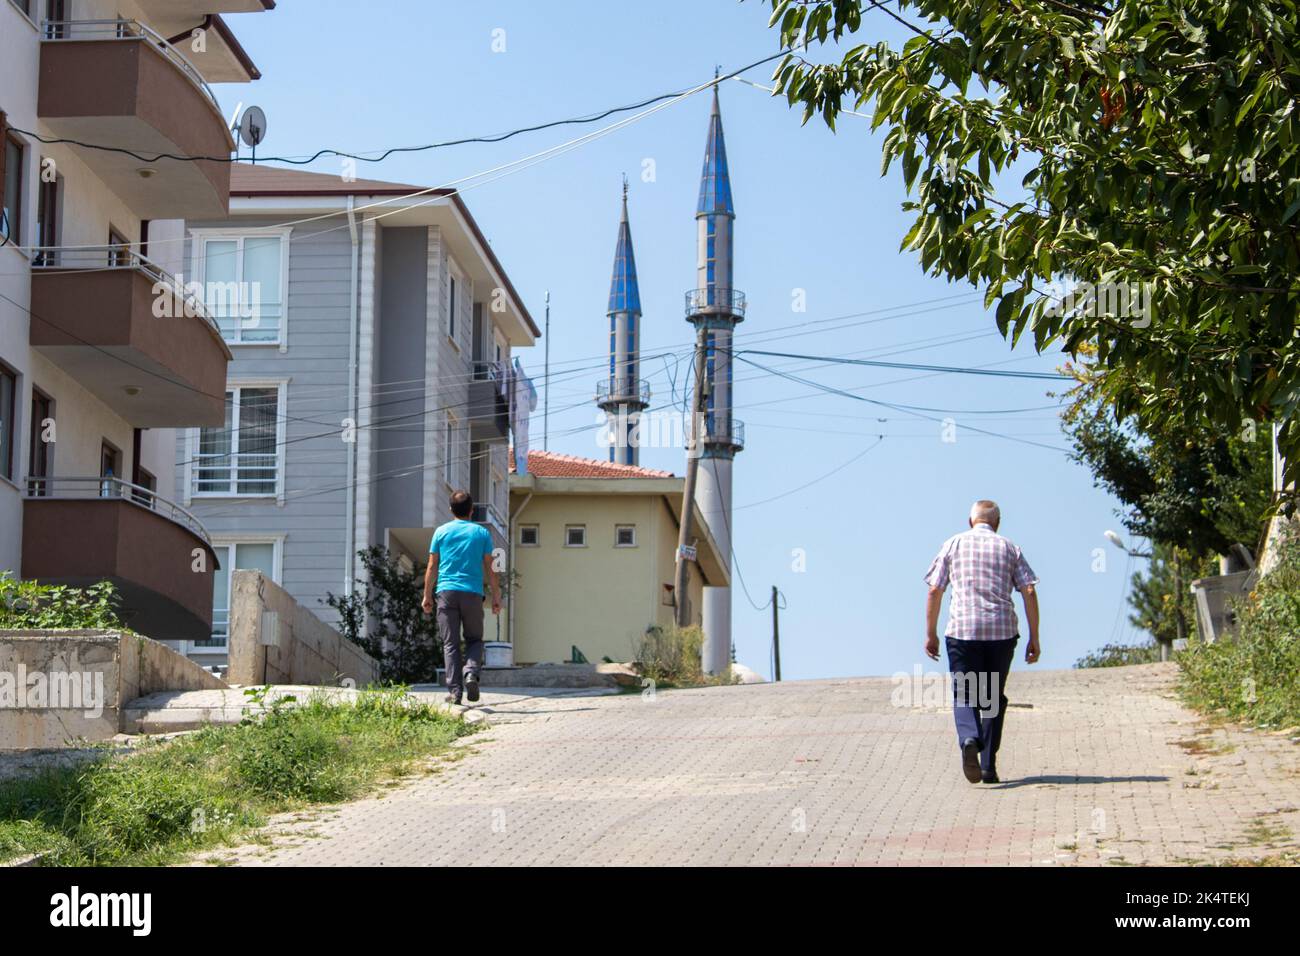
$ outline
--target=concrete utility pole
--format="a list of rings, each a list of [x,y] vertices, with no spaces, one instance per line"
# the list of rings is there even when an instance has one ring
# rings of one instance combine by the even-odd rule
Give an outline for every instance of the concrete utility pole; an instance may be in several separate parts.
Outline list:
[[[773,642],[774,654],[774,681],[779,682],[781,678],[779,639],[779,621],[778,588],[774,585],[772,589],[771,603],[772,609]]]
[[[689,626],[687,594],[689,582],[689,555],[693,533],[694,500],[701,452],[705,437],[703,433],[705,392],[706,388],[705,361],[706,329],[703,323],[698,326],[695,349],[693,398],[691,405],[688,457],[677,551],[674,588],[674,620],[678,627]]]
[[[549,324],[550,300],[549,290],[546,290],[545,295],[544,345],[544,368],[545,390],[543,400],[544,404],[543,415],[543,450],[549,450],[549,345],[550,341]]]

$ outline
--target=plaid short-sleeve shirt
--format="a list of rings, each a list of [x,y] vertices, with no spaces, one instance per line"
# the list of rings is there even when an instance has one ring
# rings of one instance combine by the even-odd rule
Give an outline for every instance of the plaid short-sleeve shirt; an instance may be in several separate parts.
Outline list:
[[[973,528],[949,538],[932,563],[925,577],[926,584],[944,590],[951,584],[953,590],[945,636],[965,640],[1006,640],[1018,635],[1018,623],[1012,602],[1012,591],[1039,583],[1038,579],[1017,546],[985,524],[976,524]]]

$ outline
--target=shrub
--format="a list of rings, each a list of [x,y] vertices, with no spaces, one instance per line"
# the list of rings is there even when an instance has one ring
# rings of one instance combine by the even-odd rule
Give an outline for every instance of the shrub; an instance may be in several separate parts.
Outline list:
[[[15,580],[10,571],[2,571],[0,575],[0,629],[111,629],[123,627],[118,615],[120,598],[111,582],[103,581],[88,588],[78,588],[60,585],[44,585],[34,581]]]
[[[1262,578],[1250,594],[1236,603],[1237,632],[1213,644],[1204,644],[1196,635],[1189,642],[1187,651],[1178,656],[1181,672],[1181,686],[1185,699],[1199,710],[1222,713],[1230,718],[1283,727],[1300,726],[1300,539],[1293,535],[1279,543],[1279,561],[1273,572]]]
[[[706,675],[702,669],[703,632],[697,625],[684,628],[651,626],[644,634],[637,649],[635,661],[642,675],[660,686],[705,686],[732,682],[730,672],[724,675]]]
[[[1120,666],[1155,662],[1160,660],[1159,646],[1152,641],[1144,644],[1135,645],[1107,644],[1097,651],[1091,652],[1076,661],[1074,668],[1090,668]]]

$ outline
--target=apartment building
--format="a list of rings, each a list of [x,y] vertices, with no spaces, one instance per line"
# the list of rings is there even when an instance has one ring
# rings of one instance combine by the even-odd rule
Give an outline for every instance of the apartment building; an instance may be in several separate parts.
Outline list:
[[[234,142],[210,84],[251,81],[259,75],[221,14],[269,10],[272,0],[0,0],[0,178],[3,182],[3,215],[0,219],[0,568],[25,578],[77,585],[112,580],[124,597],[123,615],[132,628],[156,638],[199,638],[210,631],[216,553],[202,524],[177,503],[173,479],[177,428],[219,426],[225,417],[224,381],[231,354],[211,315],[177,288],[152,256],[169,242],[159,221],[225,215],[229,193],[228,162],[140,159],[161,153],[221,157],[233,154]]]
[[[183,273],[202,287],[233,357],[227,374],[225,421],[179,434],[175,480],[182,504],[208,528],[223,569],[215,583],[212,634],[179,648],[204,664],[220,664],[225,656],[229,575],[236,569],[260,569],[328,623],[336,619],[325,598],[350,591],[360,572],[357,550],[379,544],[413,566],[423,567],[434,527],[450,519],[449,492],[466,487],[480,504],[476,516],[506,549],[512,352],[541,334],[460,196],[452,191],[272,167],[233,165],[229,215],[187,218]]]

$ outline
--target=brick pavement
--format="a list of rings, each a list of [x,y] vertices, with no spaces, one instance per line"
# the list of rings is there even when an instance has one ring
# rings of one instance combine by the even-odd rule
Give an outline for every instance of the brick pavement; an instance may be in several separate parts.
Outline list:
[[[1285,735],[1208,727],[1173,698],[1173,664],[1087,671],[1014,671],[1000,767],[1001,785],[970,785],[962,778],[949,709],[942,705],[896,707],[890,678],[842,679],[660,692],[652,702],[639,695],[484,693],[489,728],[463,742],[466,752],[432,772],[365,800],[274,821],[271,844],[218,851],[214,858],[251,865],[570,864],[1171,864],[1252,858],[1295,848],[1300,821],[1300,747]]]

